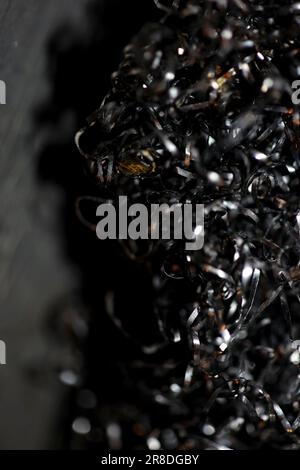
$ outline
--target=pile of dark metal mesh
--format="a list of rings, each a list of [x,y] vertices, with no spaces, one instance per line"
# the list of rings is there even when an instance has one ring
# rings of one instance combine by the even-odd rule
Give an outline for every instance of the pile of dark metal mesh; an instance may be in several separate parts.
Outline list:
[[[164,14],[159,24],[147,24],[125,49],[123,62],[112,78],[112,87],[98,110],[89,118],[87,127],[78,133],[77,142],[89,171],[99,186],[108,188],[112,200],[126,194],[131,202],[201,203],[205,205],[205,243],[202,250],[186,252],[183,241],[123,242],[126,253],[138,263],[144,263],[151,274],[154,292],[153,316],[159,329],[160,339],[154,345],[140,343],[139,373],[132,373],[134,364],[126,364],[126,381],[130,384],[137,398],[127,407],[120,384],[119,408],[104,433],[110,448],[191,449],[213,449],[300,448],[300,428],[300,278],[300,109],[292,100],[293,82],[300,78],[300,4],[287,0],[187,0],[155,2]],[[129,335],[108,297],[107,312],[124,335]],[[101,413],[96,406],[87,418],[93,425]],[[131,442],[123,441],[130,427]]]

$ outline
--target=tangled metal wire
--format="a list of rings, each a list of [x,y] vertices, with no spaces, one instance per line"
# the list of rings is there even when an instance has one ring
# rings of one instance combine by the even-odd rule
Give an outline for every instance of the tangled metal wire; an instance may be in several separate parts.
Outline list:
[[[77,134],[76,141],[90,172],[100,186],[109,185],[113,198],[125,193],[131,202],[205,203],[205,245],[201,251],[187,252],[181,241],[150,241],[142,254],[138,242],[125,245],[127,253],[150,263],[155,291],[155,312],[162,338],[161,343],[150,347],[142,346],[146,354],[157,354],[170,344],[180,344],[185,355],[176,358],[161,356],[161,377],[146,391],[153,415],[165,409],[165,424],[155,425],[153,416],[147,418],[148,430],[142,433],[144,445],[151,449],[168,448],[186,449],[199,447],[210,449],[300,448],[300,230],[300,171],[299,144],[300,108],[292,102],[292,82],[300,77],[300,4],[287,0],[176,0],[172,2],[154,0],[165,15],[159,24],[147,24],[125,49],[123,62],[112,77],[112,87],[98,110],[89,118],[87,127]],[[113,440],[122,432],[122,424],[110,432]],[[118,318],[113,317],[116,325],[123,328]]]

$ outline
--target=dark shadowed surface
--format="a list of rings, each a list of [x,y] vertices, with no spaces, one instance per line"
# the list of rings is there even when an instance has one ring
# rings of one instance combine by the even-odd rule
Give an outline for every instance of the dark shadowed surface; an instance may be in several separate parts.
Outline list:
[[[67,407],[64,388],[59,385],[55,372],[60,352],[54,350],[45,332],[49,311],[56,302],[69,295],[80,283],[84,291],[82,259],[76,264],[76,246],[69,246],[71,237],[62,221],[66,205],[66,193],[68,201],[72,201],[80,168],[79,162],[75,163],[75,170],[65,171],[76,152],[73,147],[73,135],[86,116],[97,107],[109,86],[109,75],[117,66],[122,48],[147,18],[147,12],[143,10],[141,2],[128,1],[129,14],[124,1],[92,2],[85,0],[21,0],[17,2],[2,0],[0,6],[0,79],[5,81],[7,86],[7,104],[0,107],[1,170],[1,217],[0,240],[1,272],[0,293],[1,302],[0,337],[7,345],[7,366],[0,366],[0,449],[38,449],[61,446],[64,432],[62,416]],[[136,23],[133,12],[138,5],[141,18]],[[91,8],[86,11],[87,3]]]
[[[48,358],[48,347],[42,335],[42,326],[50,303],[73,287],[76,277],[64,259],[59,241],[60,236],[57,213],[61,200],[59,192],[51,187],[41,186],[36,179],[36,166],[43,136],[37,132],[33,120],[33,112],[36,106],[48,96],[50,85],[45,74],[46,66],[46,43],[58,24],[64,21],[79,25],[79,17],[86,2],[82,0],[52,0],[44,3],[34,0],[14,2],[10,0],[2,0],[0,7],[0,75],[7,85],[7,104],[0,107],[1,162],[1,227],[0,234],[1,276],[0,293],[1,301],[0,338],[7,342],[7,365],[0,368],[0,448],[45,448],[52,442],[51,429],[58,414],[61,392],[51,374],[51,365]],[[31,377],[34,369],[43,372],[37,378]]]

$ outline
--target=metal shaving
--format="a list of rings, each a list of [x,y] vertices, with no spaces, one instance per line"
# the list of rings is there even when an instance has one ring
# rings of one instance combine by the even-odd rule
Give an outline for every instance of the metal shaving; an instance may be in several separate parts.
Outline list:
[[[112,200],[125,193],[131,202],[205,203],[205,245],[201,251],[186,252],[182,241],[153,241],[144,246],[136,242],[123,242],[126,253],[137,262],[146,263],[151,273],[155,294],[153,315],[156,319],[161,339],[154,345],[145,344],[138,338],[130,338],[142,352],[136,360],[122,365],[126,375],[111,417],[103,405],[94,408],[90,416],[94,428],[106,428],[96,441],[113,448],[188,449],[300,449],[300,200],[300,171],[299,144],[300,108],[292,103],[292,82],[300,77],[300,4],[292,1],[208,0],[154,1],[164,16],[159,24],[147,24],[126,48],[119,70],[113,74],[111,89],[101,105],[89,119],[87,127],[77,134],[76,140],[90,173],[100,188],[108,187]],[[107,313],[114,322],[117,330],[130,339],[124,320],[117,317],[111,291],[107,298]],[[135,398],[129,403],[122,396],[122,387],[132,390]],[[90,430],[85,421],[76,422],[82,433]]]

